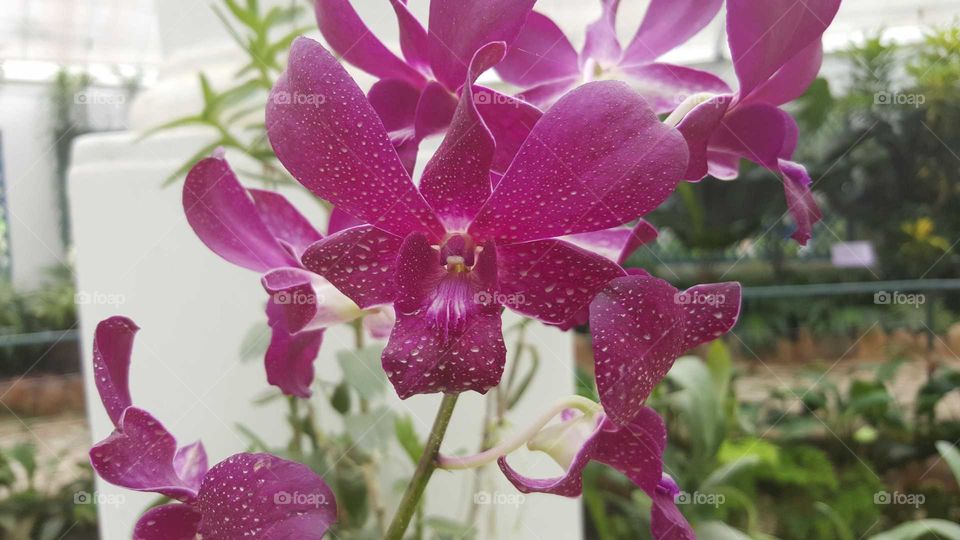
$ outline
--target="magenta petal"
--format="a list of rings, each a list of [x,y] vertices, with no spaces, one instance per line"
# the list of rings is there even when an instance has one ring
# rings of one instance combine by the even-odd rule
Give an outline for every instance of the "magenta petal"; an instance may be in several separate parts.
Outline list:
[[[192,505],[174,503],[158,506],[150,509],[141,516],[134,529],[133,540],[195,540],[197,536],[201,517],[200,511]]]
[[[632,87],[641,93],[656,113],[661,114],[672,112],[688,97],[700,93],[725,94],[731,91],[729,87],[722,79],[708,72],[686,67],[661,63],[655,63],[636,66],[621,66],[620,70],[628,75]]]
[[[417,108],[421,95],[420,89],[402,80],[394,79],[382,79],[374,84],[370,89],[367,96],[372,107],[377,113],[394,144],[412,138],[414,134],[414,124]]]
[[[812,236],[812,230],[814,225],[822,220],[822,214],[816,202],[810,189],[811,185],[811,179],[805,168],[801,165],[787,160],[780,160],[780,170],[783,180],[788,208],[796,224],[796,230],[791,237],[801,245],[805,245]]]
[[[501,173],[507,170],[521,147],[528,137],[531,131],[543,114],[538,108],[526,102],[484,87],[474,85],[476,107],[493,136],[496,142],[495,154],[491,168],[494,172]]]
[[[406,239],[397,262],[397,277],[398,297],[396,302],[397,320],[382,356],[383,367],[401,399],[417,394],[440,392],[453,393],[471,390],[483,393],[500,382],[505,360],[505,350],[501,327],[500,308],[494,300],[498,297],[496,279],[496,250],[492,244],[485,245],[472,270],[461,271],[449,270],[441,264],[440,255],[422,235],[414,234]]]
[[[605,66],[613,65],[620,60],[622,52],[621,47],[616,35],[616,15],[621,0],[601,0],[602,8],[601,17],[587,27],[585,44],[581,57],[581,65],[591,58]]]
[[[628,227],[617,227],[606,230],[567,236],[561,239],[577,246],[605,257],[621,265],[640,247],[654,241],[658,236],[658,231],[649,222],[641,219],[632,229]]]
[[[771,0],[758,3],[752,0],[728,0],[727,5],[727,25],[728,39],[736,73],[740,83],[740,96],[748,96],[758,87],[765,82],[794,57],[820,38],[835,16],[840,6],[840,0],[806,0],[802,2],[791,0]]]
[[[651,530],[654,540],[696,540],[696,535],[690,524],[676,506],[675,495],[667,492],[657,491],[650,495],[652,500],[651,519]]]
[[[448,127],[458,106],[458,101],[455,95],[435,81],[431,81],[424,89],[417,107],[415,122],[415,135],[418,141],[432,135],[444,132]]]
[[[536,0],[479,0],[470,2],[458,0],[431,2],[429,20],[429,54],[434,75],[449,90],[457,90],[466,78],[467,63],[482,46],[492,42],[512,42],[520,32]]]
[[[790,60],[767,81],[758,86],[756,90],[744,99],[750,102],[768,103],[774,105],[781,105],[799,98],[816,78],[822,65],[823,55],[822,41],[818,39],[809,45]]]
[[[707,153],[708,161],[708,171],[711,176],[721,180],[731,180],[736,179],[739,175],[740,156],[723,152],[715,151],[711,151]]]
[[[269,138],[278,157],[288,171],[310,190],[357,218],[402,236],[415,229],[441,237],[443,229],[433,212],[417,191],[398,156],[378,115],[357,85],[329,52],[313,40],[298,38],[291,49],[288,69],[275,85],[267,106],[266,121]]]
[[[343,230],[364,224],[364,223],[336,207],[331,210],[328,222],[327,231],[327,235],[330,236]]]
[[[548,111],[534,128],[509,169],[469,229],[471,236],[478,239],[493,239],[506,244],[605,229],[631,221],[654,209],[672,193],[687,167],[687,146],[678,131],[662,124],[638,94],[621,82],[605,81],[584,85],[569,93]]]
[[[121,426],[106,439],[96,444],[90,451],[91,464],[99,476],[109,483],[133,490],[159,493],[180,500],[192,500],[197,492],[185,481],[178,476],[174,463],[177,448],[175,438],[150,413],[135,407],[127,407],[121,420]]]
[[[590,308],[590,322],[595,357],[596,379],[601,401],[608,415],[620,425],[627,425],[639,414],[648,395],[666,374],[676,359],[683,351],[683,313],[676,297],[678,291],[664,281],[648,276],[629,276],[615,280],[592,301]]]
[[[339,290],[363,309],[392,302],[396,295],[393,273],[395,260],[402,244],[402,239],[369,225],[361,225],[340,232],[321,241],[309,248],[303,257],[303,263],[306,268],[328,280]]]
[[[724,0],[652,0],[637,33],[624,52],[622,64],[633,65],[652,61],[691,38],[710,23],[719,11]]]
[[[790,128],[785,113],[770,105],[762,104],[750,104],[743,106],[734,106],[723,119],[710,141],[710,149],[739,155],[769,169],[776,171],[785,146],[792,140]]]
[[[398,20],[400,43],[402,53],[407,62],[422,72],[429,70],[428,44],[427,32],[406,5],[406,0],[390,0]]]
[[[195,491],[199,490],[203,478],[209,469],[207,456],[203,443],[199,440],[191,444],[178,449],[174,458],[174,468],[178,477],[182,479],[185,484]]]
[[[95,383],[104,406],[115,427],[119,426],[124,411],[132,405],[129,387],[129,368],[134,339],[139,327],[130,319],[117,316],[101,321],[97,326],[94,337],[93,358]]]
[[[266,291],[271,295],[271,301],[283,318],[282,325],[288,332],[293,333],[302,330],[316,318],[320,301],[316,295],[313,283],[314,274],[299,268],[280,268],[267,273],[261,278],[261,282]]]
[[[624,275],[623,270],[614,262],[602,256],[580,248],[563,240],[551,239],[497,247],[500,285],[500,293],[506,307],[550,324],[562,324],[587,306],[597,293],[605,287],[611,280]]]
[[[559,27],[549,18],[533,10],[529,15],[523,28],[511,45],[505,58],[495,69],[505,82],[525,88],[560,79],[578,77],[579,73],[577,52]]]
[[[731,95],[721,95],[710,99],[698,105],[685,115],[677,126],[678,131],[682,134],[687,143],[690,157],[687,170],[684,176],[685,180],[698,181],[707,175],[709,170],[709,145],[712,138],[719,128],[733,98]]]
[[[379,78],[393,78],[402,79],[419,86],[425,82],[424,76],[394,54],[369,30],[352,6],[349,0],[318,0],[315,5],[316,16],[319,28],[325,40],[338,55],[351,64]]]
[[[526,89],[517,95],[517,97],[527,102],[546,110],[561,96],[578,85],[580,80],[579,76],[575,76],[548,82]]]
[[[274,237],[290,246],[298,258],[309,245],[321,240],[322,236],[298,210],[283,196],[276,192],[254,189],[250,189],[249,192],[251,196],[263,222]]]
[[[324,329],[303,331],[291,334],[281,325],[272,328],[271,340],[265,356],[265,366],[268,383],[279,388],[287,395],[309,398],[312,394],[311,388],[314,378],[314,368],[313,364],[317,357],[323,338]]]
[[[248,193],[241,185],[225,160],[217,157],[211,157],[200,161],[192,168],[185,181],[182,194],[182,201],[187,220],[197,235],[206,246],[226,260],[239,266],[261,272],[280,266],[295,266],[299,263],[278,241],[264,223],[256,206]]]
[[[505,52],[505,43],[492,43],[477,51],[473,58],[458,107],[445,137],[439,148],[425,167],[420,184],[420,192],[444,223],[447,230],[464,230],[475,216],[478,210],[489,197],[491,190],[489,173],[495,150],[494,139],[479,113],[474,102],[473,84],[478,76],[500,60]]]
[[[684,329],[683,349],[686,350],[717,339],[731,330],[739,319],[742,289],[740,284],[735,282],[697,285],[681,293],[678,298],[685,312],[683,325]]]
[[[297,538],[321,538],[337,518],[336,502],[333,493],[320,477],[307,466],[266,454],[243,454],[235,455],[213,467],[204,480],[197,502],[203,515],[199,530],[202,538],[221,539],[258,538],[266,540],[277,540]]]

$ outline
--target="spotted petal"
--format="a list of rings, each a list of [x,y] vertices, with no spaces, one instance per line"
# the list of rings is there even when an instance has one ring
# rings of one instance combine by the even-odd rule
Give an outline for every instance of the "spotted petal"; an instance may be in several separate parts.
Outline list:
[[[185,483],[195,490],[199,490],[202,479],[209,469],[207,455],[204,447],[201,441],[197,441],[189,445],[179,448],[176,453],[174,459],[174,468],[178,477],[182,479]]]
[[[269,138],[278,157],[290,173],[315,194],[357,218],[393,233],[403,235],[413,231],[421,231],[441,237],[444,231],[432,210],[416,189],[399,158],[379,117],[360,89],[334,57],[315,41],[300,37],[291,48],[288,68],[275,85],[267,106],[266,121]]]
[[[265,540],[281,540],[293,538],[321,538],[337,518],[336,503],[332,492],[322,479],[306,466],[267,454],[243,454],[235,455],[213,467],[205,478],[199,494],[197,503],[202,513],[199,531],[202,538],[261,538]]]
[[[276,192],[256,189],[250,189],[249,192],[259,213],[261,219],[275,238],[287,245],[294,255],[298,258],[308,246],[319,240],[323,237],[298,210],[283,196]]]
[[[403,239],[369,225],[360,225],[339,232],[310,247],[304,255],[303,262],[305,267],[328,280],[340,291],[363,309],[392,302],[396,295],[396,290],[393,281],[394,264]]]
[[[123,413],[132,403],[129,387],[129,369],[132,349],[135,336],[140,328],[131,320],[124,317],[113,317],[100,322],[97,326],[94,337],[93,358],[95,383],[102,402],[115,427],[119,425]]]
[[[632,229],[628,227],[617,227],[606,230],[567,236],[561,239],[565,241],[592,252],[596,253],[621,265],[640,247],[654,241],[658,236],[658,232],[655,227],[645,220],[641,219]]]
[[[239,266],[263,273],[272,268],[298,265],[296,258],[281,244],[263,221],[257,208],[248,192],[242,187],[225,159],[218,157],[211,157],[198,162],[189,173],[183,187],[182,200],[185,213],[190,226],[205,245],[226,260]]]
[[[162,505],[152,508],[142,515],[137,522],[133,534],[134,540],[195,540],[197,536],[201,518],[201,512],[192,505],[175,503]]]
[[[500,245],[606,229],[631,221],[654,209],[672,193],[687,167],[687,147],[679,132],[662,124],[639,95],[624,83],[605,81],[587,84],[569,93],[550,109],[537,124],[493,193],[469,229],[471,236],[480,240],[495,239]]]
[[[692,68],[663,63],[653,63],[636,66],[623,66],[619,68],[626,75],[632,86],[645,98],[656,113],[661,114],[672,112],[688,97],[701,93],[721,94],[730,92],[730,88],[722,79],[708,72]]]
[[[624,52],[622,65],[635,65],[650,62],[688,40],[709,24],[719,11],[724,0],[652,0],[636,34]]]
[[[285,327],[280,309],[272,299],[267,308],[268,318],[271,324],[271,340],[265,355],[265,366],[268,383],[279,388],[287,395],[309,398],[312,393],[311,388],[314,378],[314,362],[318,355],[324,333],[324,329],[306,330],[292,333]]]

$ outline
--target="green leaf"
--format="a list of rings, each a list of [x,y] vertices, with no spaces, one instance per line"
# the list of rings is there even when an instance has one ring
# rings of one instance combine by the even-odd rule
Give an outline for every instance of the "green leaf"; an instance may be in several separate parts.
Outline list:
[[[355,351],[345,350],[337,352],[337,360],[343,372],[344,381],[357,392],[362,399],[369,401],[383,394],[387,384],[387,380],[381,365],[381,359],[382,348],[374,346]]]
[[[35,474],[37,469],[36,454],[36,448],[34,444],[26,442],[18,444],[9,451],[9,457],[19,463],[24,469],[27,475],[28,479],[32,479]]]
[[[430,516],[423,521],[429,529],[434,533],[437,540],[470,540],[476,537],[477,531],[472,525],[462,523],[442,517]]]
[[[755,455],[745,455],[725,464],[712,472],[700,485],[699,489],[707,491],[716,487],[731,483],[737,476],[758,466],[761,462],[760,456]]]
[[[351,398],[349,388],[346,382],[342,382],[336,386],[333,393],[330,398],[331,405],[336,411],[342,415],[349,413],[351,405]]]
[[[402,417],[398,416],[394,421],[394,429],[397,440],[414,465],[418,464],[424,450],[424,446],[420,441],[415,429],[414,423],[411,416],[407,415]]]
[[[696,528],[696,535],[699,540],[751,540],[750,536],[719,521],[709,521],[699,524]]]
[[[816,511],[827,518],[835,527],[837,534],[838,540],[854,540],[855,536],[849,526],[839,514],[830,506],[822,502],[817,501],[813,504]]]
[[[952,522],[940,519],[926,519],[906,523],[886,532],[872,536],[869,540],[913,540],[926,537],[930,535],[935,535],[949,539],[960,539],[960,525]]]
[[[268,348],[271,334],[269,326],[262,322],[258,322],[251,326],[245,334],[241,342],[240,353],[240,357],[241,361],[246,362],[253,360],[262,360],[264,357]]]
[[[244,425],[238,423],[234,425],[241,435],[248,439],[249,450],[254,452],[258,451],[265,452],[269,452],[270,450],[269,446],[255,433]]]
[[[369,412],[344,416],[344,423],[345,427],[352,440],[363,448],[369,448],[374,447],[383,449],[387,448],[394,436],[394,414],[385,407],[379,407]]]
[[[936,448],[942,457],[947,463],[953,473],[953,474],[959,486],[960,484],[960,450],[955,446],[946,441],[938,441],[936,444]]]
[[[194,154],[179,168],[164,180],[163,187],[168,186],[180,180],[185,178],[189,170],[200,160],[207,157],[216,149],[223,146],[223,141],[219,140],[203,147]]]
[[[9,460],[2,449],[0,449],[0,487],[6,487],[12,485],[16,478],[14,472],[10,466]]]

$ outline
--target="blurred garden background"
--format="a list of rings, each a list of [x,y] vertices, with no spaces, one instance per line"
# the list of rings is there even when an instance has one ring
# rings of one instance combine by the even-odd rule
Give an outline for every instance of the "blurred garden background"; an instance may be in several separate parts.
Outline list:
[[[706,538],[856,539],[960,538],[960,188],[960,5],[956,2],[850,2],[827,37],[827,58],[820,78],[790,107],[803,133],[797,159],[808,166],[825,217],[807,248],[792,243],[781,186],[766,169],[749,166],[737,181],[708,180],[682,185],[666,206],[648,218],[662,234],[628,261],[682,288],[701,282],[740,281],[745,287],[742,319],[728,338],[681,360],[655,393],[652,405],[668,420],[671,436],[666,459],[681,488],[681,510]],[[241,172],[245,182],[287,183],[264,139],[250,137],[262,128],[261,110],[292,36],[315,32],[309,2],[275,2],[265,7],[251,0],[206,1],[218,33],[236,40],[224,46],[241,67],[228,79],[191,72],[188,104],[177,110],[135,110],[138,95],[166,83],[161,31],[153,2],[7,0],[0,21],[0,539],[97,538],[97,496],[84,456],[90,441],[85,415],[77,307],[94,303],[122,306],[122,294],[75,287],[74,250],[67,179],[74,140],[87,134],[130,128],[146,140],[176,129],[197,128],[210,133],[202,144],[178,150],[183,167],[220,145],[244,154],[252,165]],[[650,503],[628,481],[610,469],[590,467],[583,498],[583,538],[607,540],[645,537]],[[732,72],[713,26],[678,59],[725,76]],[[578,391],[595,398],[588,333],[579,328],[575,342]],[[571,36],[600,9],[585,2],[542,2],[568,16]],[[470,538],[474,532],[448,524],[431,529],[430,538]],[[177,191],[185,168],[167,167],[168,189]],[[642,13],[643,2],[624,1],[624,11]]]

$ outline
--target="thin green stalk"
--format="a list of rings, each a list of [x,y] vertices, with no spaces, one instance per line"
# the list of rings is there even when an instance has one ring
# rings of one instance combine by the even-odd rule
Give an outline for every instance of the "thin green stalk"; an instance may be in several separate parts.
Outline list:
[[[445,394],[438,411],[432,428],[414,474],[405,492],[395,515],[385,536],[385,540],[402,540],[412,518],[416,512],[426,487],[436,467],[436,458],[454,410],[459,394]]]

